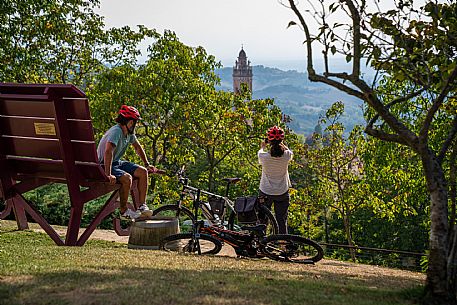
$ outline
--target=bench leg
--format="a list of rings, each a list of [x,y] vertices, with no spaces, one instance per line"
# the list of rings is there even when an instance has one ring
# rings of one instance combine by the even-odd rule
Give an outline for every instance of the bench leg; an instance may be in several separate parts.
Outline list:
[[[83,203],[79,204],[72,205],[70,214],[70,218],[66,236],[65,245],[70,246],[76,246],[78,238],[82,215],[83,207]]]
[[[112,193],[110,197],[106,202],[97,215],[92,221],[78,240],[77,245],[79,246],[83,246],[84,244],[98,225],[102,222],[101,221],[115,211],[118,206],[117,200],[118,196],[118,190],[117,190]]]
[[[113,218],[113,224],[114,230],[118,236],[129,236],[130,230],[130,226],[127,228],[122,228],[121,223],[119,218],[115,218],[114,220]]]
[[[41,226],[41,227],[56,244],[60,246],[64,244],[62,240],[55,230],[51,227],[41,214],[37,211],[33,205],[28,203],[26,199],[21,195],[19,194],[14,197],[14,207],[24,215],[22,216],[26,219],[25,211]],[[28,228],[28,223],[27,226]]]
[[[117,200],[119,196],[119,190],[115,190],[112,194],[103,207],[78,239],[80,223],[81,223],[82,209],[82,204],[80,211],[72,206],[69,225],[65,244],[70,245],[83,246],[93,232],[103,219],[112,213],[117,209],[119,204]],[[130,192],[133,203],[131,207],[128,203],[129,208],[135,209],[139,207],[138,196],[137,180],[134,180]],[[130,227],[125,229],[121,227],[119,218],[114,218],[113,223],[115,232],[120,236],[128,236],[130,231]]]
[[[11,200],[7,200],[5,206],[4,210],[0,213],[0,219],[3,219],[10,215],[10,212],[11,214],[13,204]]]
[[[29,229],[28,223],[25,211],[24,206],[20,200],[12,198],[7,201],[12,203],[9,203],[12,205],[16,220],[17,224],[19,230],[24,230]]]

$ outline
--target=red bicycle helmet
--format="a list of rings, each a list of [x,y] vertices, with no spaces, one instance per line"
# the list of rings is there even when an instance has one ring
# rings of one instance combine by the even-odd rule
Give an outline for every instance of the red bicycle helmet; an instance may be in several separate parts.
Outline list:
[[[134,107],[125,105],[122,105],[120,111],[119,109],[119,114],[128,119],[132,119],[137,120],[141,119],[139,111]]]
[[[283,140],[284,138],[284,133],[283,129],[277,126],[270,127],[267,133],[268,141],[277,140]]]

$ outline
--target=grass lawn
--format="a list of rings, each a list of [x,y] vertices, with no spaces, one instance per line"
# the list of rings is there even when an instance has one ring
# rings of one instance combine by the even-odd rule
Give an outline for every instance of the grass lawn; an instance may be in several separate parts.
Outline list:
[[[90,240],[82,247],[57,247],[46,234],[29,231],[16,231],[14,227],[0,221],[0,304],[10,305],[21,304],[185,304],[242,304],[311,304],[315,305],[334,304],[366,305],[393,304],[417,304],[425,277],[423,274],[329,260],[324,260],[314,265],[299,265],[266,260],[238,259],[233,257],[184,255],[154,251],[128,249],[126,244],[106,241]]]

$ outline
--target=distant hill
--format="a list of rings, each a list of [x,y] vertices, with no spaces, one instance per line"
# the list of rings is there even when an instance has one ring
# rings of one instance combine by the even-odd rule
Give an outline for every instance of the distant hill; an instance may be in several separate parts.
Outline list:
[[[345,105],[345,113],[342,121],[348,131],[352,129],[354,125],[364,123],[363,115],[361,106],[362,102],[355,98],[324,84],[309,81],[306,74],[292,70],[285,71],[260,65],[253,67],[253,99],[274,98],[277,105],[281,108],[283,112],[291,117],[292,121],[288,126],[297,133],[307,135],[311,134],[316,126],[320,116],[324,115],[326,110],[336,101],[343,101]],[[221,79],[221,85],[216,89],[227,91],[233,91],[232,69],[230,66],[216,71]]]

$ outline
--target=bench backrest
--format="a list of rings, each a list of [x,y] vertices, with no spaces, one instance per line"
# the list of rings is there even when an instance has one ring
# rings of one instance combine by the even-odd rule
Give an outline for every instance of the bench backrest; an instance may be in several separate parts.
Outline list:
[[[84,93],[72,85],[50,85],[10,84],[0,83],[0,168],[2,172],[1,176],[19,180],[26,177],[41,178],[59,181],[67,181],[71,179],[81,185],[87,180],[106,181],[106,177],[98,162],[92,123],[87,99]]]

